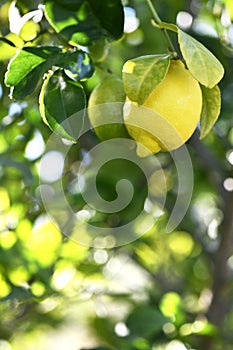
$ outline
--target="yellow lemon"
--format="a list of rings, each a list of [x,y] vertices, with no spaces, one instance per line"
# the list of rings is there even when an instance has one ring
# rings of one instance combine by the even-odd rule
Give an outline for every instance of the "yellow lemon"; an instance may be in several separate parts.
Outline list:
[[[123,106],[125,99],[125,93],[123,88],[123,84],[121,80],[112,74],[108,74],[91,93],[88,104],[88,114],[90,122],[93,128],[99,139],[104,140],[115,138],[128,138],[129,136],[125,127],[123,116]]]
[[[180,60],[172,60],[168,72],[163,80],[152,92],[147,98],[142,106],[127,99],[124,108],[124,119],[128,132],[135,140],[139,142],[137,151],[139,155],[144,156],[151,152],[156,153],[161,150],[168,151],[176,149],[186,142],[194,132],[196,128],[200,118],[202,107],[202,93],[199,84]]]

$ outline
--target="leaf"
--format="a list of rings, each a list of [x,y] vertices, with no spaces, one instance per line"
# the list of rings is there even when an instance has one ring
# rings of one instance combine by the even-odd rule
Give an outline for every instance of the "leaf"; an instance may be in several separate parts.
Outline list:
[[[151,336],[161,331],[163,326],[167,321],[167,320],[158,309],[153,308],[149,306],[137,306],[128,317],[126,324],[130,331],[130,335],[135,335],[146,338]]]
[[[73,11],[66,8],[51,1],[46,1],[45,6],[45,15],[48,21],[55,31],[65,38],[70,44],[75,45],[80,45],[87,46],[93,41],[97,40],[102,34],[101,29],[96,21],[96,19],[93,15],[89,5],[86,1],[82,4],[81,8],[76,11]]]
[[[16,55],[18,48],[21,48],[24,44],[23,40],[18,36],[14,33],[10,33],[5,37],[0,37],[0,60],[8,60],[12,58],[12,57]]]
[[[24,98],[33,92],[37,85],[39,81],[47,70],[49,68],[46,62],[44,62],[39,65],[33,69],[15,86],[11,87],[10,94],[10,98],[18,99],[22,99]]]
[[[122,36],[123,32],[124,24],[124,13],[122,5],[120,0],[88,0],[89,3],[93,11],[93,12],[98,19],[101,25],[106,31],[108,33],[108,37],[113,40],[118,39]]]
[[[50,129],[66,139],[76,142],[83,124],[84,113],[84,109],[86,106],[86,97],[82,86],[78,83],[74,82],[66,77],[66,76],[60,69],[55,72],[48,75],[42,87],[39,100],[41,115],[44,121],[50,128]]]
[[[8,69],[5,76],[5,84],[8,86],[15,86],[21,82],[31,71],[45,61],[45,59],[27,52],[23,50],[21,50],[10,62],[8,66]]]
[[[200,123],[200,139],[202,139],[209,133],[219,116],[221,107],[221,96],[219,87],[217,85],[211,89],[201,86],[203,99],[203,105]]]
[[[30,47],[26,47],[25,46],[24,51],[28,52],[45,59],[48,59],[52,57],[56,57],[61,51],[61,48],[54,46],[34,46]]]
[[[156,27],[160,29],[164,29],[172,31],[176,33],[178,32],[178,27],[172,23],[162,22],[158,24],[155,22],[153,22],[153,25]]]
[[[37,50],[37,54],[33,53],[35,52],[30,52],[26,50],[21,50],[11,61],[8,66],[8,70],[7,70],[5,78],[5,82],[7,86],[15,86],[21,82],[32,70],[40,65],[40,64],[45,62],[46,58],[41,55],[40,56],[40,51],[42,52],[40,48],[34,48],[34,50]]]
[[[79,9],[82,4],[85,0],[54,0],[55,2],[64,7],[70,10],[74,11]]]
[[[76,11],[72,10],[59,0],[59,4],[51,0],[47,0],[45,3],[45,15],[51,26],[71,44],[74,45],[82,45],[87,46],[98,40],[102,37],[106,37],[110,40],[118,39],[123,33],[124,16],[123,9],[120,0],[108,0],[104,1],[96,0],[95,1],[89,0],[82,1],[81,7],[80,5]]]
[[[224,69],[222,65],[219,61],[205,46],[195,39],[186,33],[179,29],[178,30],[178,39],[180,46],[181,51],[184,58],[186,62],[188,68],[194,77],[203,85],[209,88],[213,88],[222,78],[224,74]]]
[[[94,69],[91,61],[88,55],[84,52],[80,50],[63,52],[59,47],[54,47],[46,46],[38,47],[26,47],[22,50],[13,58],[8,66],[8,69],[5,78],[6,85],[11,87],[11,97],[16,99],[23,98],[33,92],[33,91],[41,78],[52,66],[56,66],[67,69],[74,80],[89,78],[93,73]]]
[[[56,59],[58,54],[61,50],[56,47],[27,47],[22,50],[10,61],[5,77],[5,84],[10,87],[12,87],[11,92],[11,97],[18,98],[23,98],[32,92],[36,86],[39,80],[43,75],[54,63],[53,58]]]
[[[89,55],[85,52],[81,50],[69,50],[63,53],[60,48],[56,47],[25,47],[24,50],[47,60],[47,67],[50,68],[53,66],[57,66],[65,69],[72,74],[72,79],[76,80],[80,80],[82,79],[91,77],[94,71],[93,65]]]
[[[15,48],[16,46],[13,42],[9,40],[5,37],[0,37],[0,41],[1,41]]]
[[[65,69],[65,74],[66,72],[67,76],[76,81],[85,79],[89,78],[93,75],[94,71],[94,67],[90,58],[87,53],[84,52],[80,50],[79,51],[71,52],[67,52],[61,55],[60,54],[60,59],[58,64],[60,67]]]
[[[130,100],[138,102],[139,104],[143,104],[148,96],[165,77],[169,67],[170,63],[170,56],[166,54],[162,55],[151,55],[139,57],[128,61],[124,64],[123,69],[123,82],[126,95],[128,96]]]

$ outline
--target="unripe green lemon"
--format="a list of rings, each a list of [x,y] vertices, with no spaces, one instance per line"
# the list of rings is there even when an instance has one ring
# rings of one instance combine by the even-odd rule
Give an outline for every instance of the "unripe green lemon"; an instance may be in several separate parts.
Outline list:
[[[114,138],[128,138],[129,136],[124,124],[123,115],[123,104],[125,100],[125,93],[123,88],[123,84],[121,80],[112,74],[108,74],[91,93],[88,104],[88,113],[90,122],[94,130],[98,137],[102,140],[106,140]]]
[[[199,121],[202,109],[202,93],[199,84],[180,60],[172,60],[168,72],[163,80],[150,94],[141,107],[134,102],[127,100],[124,107],[124,120],[129,134],[137,141],[147,148],[153,153],[157,153],[161,150],[166,151],[170,151],[178,148],[188,140],[194,132]],[[144,156],[148,154],[142,146],[138,145],[138,154]]]

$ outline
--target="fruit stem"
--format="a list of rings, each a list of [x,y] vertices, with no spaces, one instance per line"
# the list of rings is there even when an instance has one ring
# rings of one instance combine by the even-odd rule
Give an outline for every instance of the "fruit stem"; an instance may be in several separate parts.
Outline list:
[[[172,42],[168,34],[166,29],[160,29],[162,32],[167,43],[167,47],[168,51],[176,56],[176,52]],[[162,23],[162,21],[159,16],[151,0],[146,0],[146,1],[151,12],[154,20],[158,25]]]

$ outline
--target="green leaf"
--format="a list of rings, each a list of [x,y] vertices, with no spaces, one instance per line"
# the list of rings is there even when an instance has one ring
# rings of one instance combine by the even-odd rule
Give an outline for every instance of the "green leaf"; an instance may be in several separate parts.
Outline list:
[[[179,29],[178,30],[178,39],[180,46],[181,51],[184,58],[186,62],[188,68],[194,77],[203,85],[209,88],[213,88],[222,78],[224,74],[224,69],[222,65],[219,61],[205,46],[195,39],[186,33]]]
[[[81,8],[76,11],[73,11],[55,3],[54,1],[46,1],[45,6],[45,15],[50,24],[55,30],[58,33],[66,39],[70,44],[75,45],[80,45],[87,46],[93,41],[97,40],[102,34],[101,29],[98,25],[97,21],[93,14],[89,5],[86,1],[82,4]]]
[[[108,37],[113,40],[118,39],[122,36],[123,32],[124,24],[124,13],[122,5],[120,0],[88,0],[94,14],[99,21],[101,25],[101,27],[105,29],[108,34]]]
[[[15,86],[21,82],[31,71],[42,63],[46,60],[43,58],[27,52],[23,50],[21,50],[12,60],[8,65],[8,69],[5,76],[5,84],[10,87]]]
[[[88,54],[80,50],[78,51],[71,52],[69,51],[60,55],[60,58],[58,64],[60,67],[65,69],[65,74],[66,72],[67,76],[76,81],[81,80],[83,80],[89,78],[93,75],[94,71],[94,67],[90,58]]]
[[[4,37],[0,37],[0,41],[1,41],[15,48],[16,46],[12,41],[7,39],[7,38]]]
[[[84,109],[86,106],[86,97],[83,88],[80,84],[68,79],[64,73],[60,69],[55,72],[48,75],[42,87],[39,100],[41,115],[44,121],[50,128],[50,129],[66,139],[76,142],[83,124],[84,113]]]
[[[43,75],[54,63],[54,59],[57,59],[57,56],[61,49],[54,47],[27,47],[22,50],[10,61],[5,77],[5,84],[11,88],[11,97],[18,98],[23,98],[32,92],[35,88],[38,82]]]
[[[202,139],[209,133],[219,116],[221,107],[221,96],[219,87],[217,85],[211,89],[201,86],[203,99],[203,105],[200,123],[200,139]]]
[[[110,40],[118,39],[123,33],[123,28],[124,18],[123,9],[120,0],[109,0],[105,1],[95,0],[96,1],[88,0],[82,2],[81,7],[80,5],[76,11],[72,10],[59,0],[59,4],[51,0],[47,0],[45,3],[45,15],[51,26],[71,44],[74,45],[82,45],[87,46],[98,40],[102,37],[106,37]]]
[[[167,321],[167,320],[158,309],[150,307],[151,306],[138,306],[138,307],[134,309],[130,315],[129,315],[126,323],[131,335],[135,335],[146,338],[151,336],[161,331],[163,326]]]
[[[60,5],[70,10],[75,11],[79,9],[82,4],[85,0],[55,0],[53,1]]]
[[[10,94],[10,98],[18,99],[22,99],[24,98],[33,92],[37,85],[39,81],[47,70],[49,69],[47,62],[43,62],[33,69],[15,86],[11,87]]]
[[[5,37],[0,37],[0,60],[8,60],[15,56],[19,47],[21,47],[24,43],[22,39],[15,34],[14,33],[10,33]]]
[[[84,52],[80,50],[63,52],[59,47],[52,47],[48,46],[40,47],[34,47],[26,47],[17,54],[10,63],[5,78],[6,85],[11,87],[11,97],[16,99],[23,98],[31,93],[32,93],[42,76],[53,66],[57,66],[65,69],[73,80],[88,78],[93,74],[94,69],[91,61],[88,55]]]
[[[139,57],[128,61],[124,64],[123,69],[123,82],[126,95],[128,96],[130,100],[138,102],[139,104],[143,104],[148,96],[165,77],[167,73],[170,63],[170,56],[166,54],[162,55],[151,55]]]
[[[25,47],[23,50],[45,59],[48,59],[52,57],[56,57],[60,52],[61,54],[61,48],[54,46],[33,46],[31,47]]]
[[[47,60],[47,65],[48,69],[53,66],[57,66],[66,70],[70,72],[70,75],[72,75],[72,79],[76,80],[80,80],[88,78],[92,76],[94,69],[92,62],[89,55],[85,52],[81,50],[69,50],[63,53],[60,48],[56,47],[25,47],[24,50]]]

